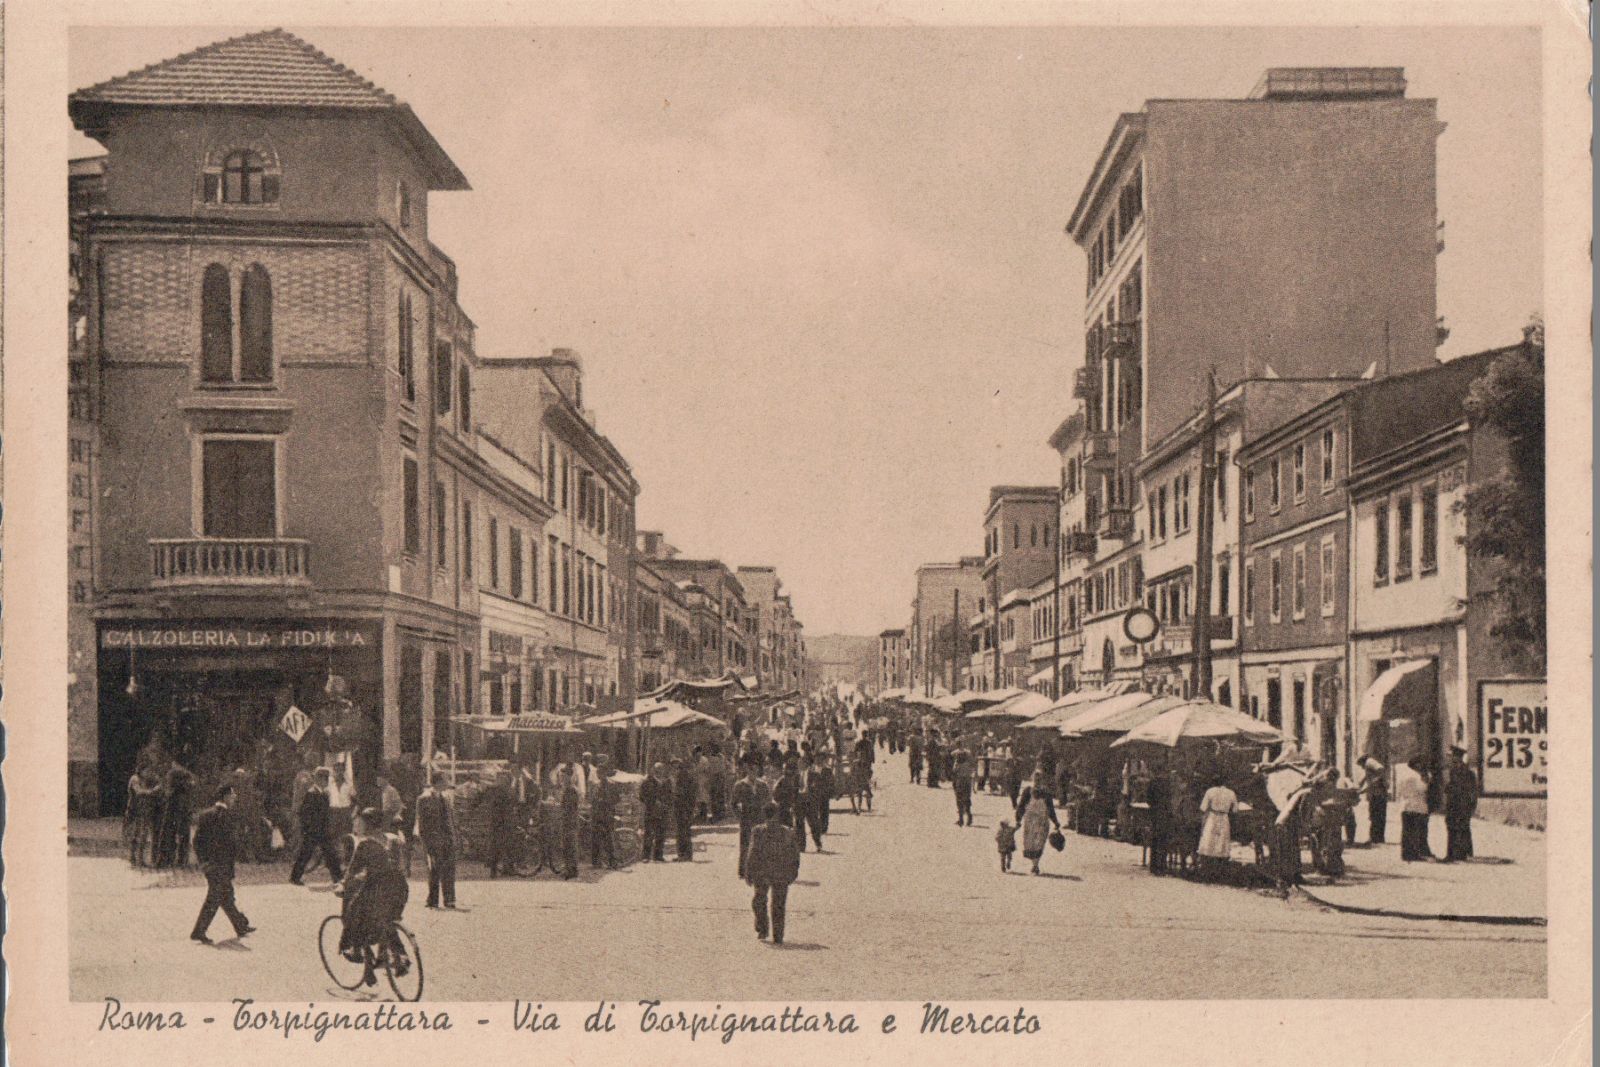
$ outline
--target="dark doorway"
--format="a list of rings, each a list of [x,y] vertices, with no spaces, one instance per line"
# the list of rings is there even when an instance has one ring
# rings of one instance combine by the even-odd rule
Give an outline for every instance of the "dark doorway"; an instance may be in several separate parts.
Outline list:
[[[1268,678],[1266,685],[1267,711],[1267,722],[1274,727],[1281,729],[1283,724],[1281,681],[1278,677]]]

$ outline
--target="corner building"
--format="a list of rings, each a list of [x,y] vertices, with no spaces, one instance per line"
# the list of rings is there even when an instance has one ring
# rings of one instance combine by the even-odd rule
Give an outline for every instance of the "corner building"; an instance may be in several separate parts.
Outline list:
[[[97,647],[96,714],[73,719],[74,753],[94,752],[99,810],[118,812],[137,749],[157,739],[204,777],[270,751],[299,760],[279,725],[291,707],[316,720],[298,747],[320,745],[321,725],[338,725],[350,744],[360,787],[382,763],[415,762],[447,738],[450,716],[473,712],[480,669],[476,568],[486,567],[470,502],[492,496],[534,531],[552,509],[480,450],[473,413],[474,327],[457,302],[454,263],[428,240],[428,194],[469,188],[464,176],[409,107],[290,34],[276,30],[229,39],[72,94],[68,109],[74,125],[106,147],[102,192],[77,229],[83,278],[85,376],[98,458],[92,603]],[[355,708],[334,724],[334,697],[344,690]]]

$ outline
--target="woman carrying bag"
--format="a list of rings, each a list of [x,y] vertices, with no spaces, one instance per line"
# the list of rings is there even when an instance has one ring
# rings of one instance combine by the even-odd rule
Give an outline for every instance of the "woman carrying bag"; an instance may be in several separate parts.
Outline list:
[[[1022,832],[1024,856],[1032,862],[1032,874],[1040,874],[1039,865],[1047,840],[1059,850],[1064,848],[1064,840],[1050,790],[1045,784],[1043,771],[1036,771],[1032,777],[1031,784],[1021,791],[1016,808],[1016,816]]]

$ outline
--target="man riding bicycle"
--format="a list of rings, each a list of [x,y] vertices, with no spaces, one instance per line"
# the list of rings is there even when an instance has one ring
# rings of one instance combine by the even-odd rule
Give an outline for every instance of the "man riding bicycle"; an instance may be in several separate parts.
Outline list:
[[[339,948],[347,960],[364,964],[363,985],[376,985],[377,957],[372,949],[380,945],[386,950],[396,974],[404,974],[410,965],[394,927],[401,920],[409,895],[409,886],[403,870],[404,840],[399,832],[384,833],[379,809],[368,808],[361,811],[356,821],[356,844],[342,888],[343,905],[342,909],[343,927]]]

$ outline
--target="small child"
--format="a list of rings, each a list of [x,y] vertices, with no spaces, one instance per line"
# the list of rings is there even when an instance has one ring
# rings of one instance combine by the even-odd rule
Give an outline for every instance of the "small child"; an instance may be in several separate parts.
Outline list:
[[[996,835],[996,840],[1000,856],[1002,873],[1010,871],[1012,855],[1015,851],[1015,826],[1003,819],[999,823]]]

